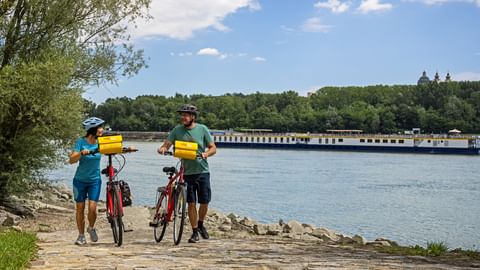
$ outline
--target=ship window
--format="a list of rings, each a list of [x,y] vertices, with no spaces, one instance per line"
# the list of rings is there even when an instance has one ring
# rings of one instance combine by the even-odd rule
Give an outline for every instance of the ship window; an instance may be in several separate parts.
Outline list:
[[[239,140],[241,143],[243,141],[243,137],[240,137]]]
[[[395,139],[391,139],[390,142],[392,143],[396,143],[396,140]]]
[[[233,137],[229,136],[229,141],[232,142],[232,138]]]
[[[319,138],[319,144],[322,144],[322,138]]]
[[[234,141],[237,142],[238,138],[238,137],[235,136]]]
[[[375,143],[380,143],[380,139],[375,139]]]
[[[327,137],[325,140],[326,145],[327,144],[329,143],[329,139]]]
[[[431,140],[426,141],[429,143],[431,143]]]
[[[260,137],[257,137],[257,142],[260,142]]]
[[[360,139],[360,143],[364,143],[365,141],[365,139]]]
[[[286,139],[287,144],[288,143],[289,143],[290,138],[288,136]]]
[[[277,138],[275,136],[274,141],[276,144],[277,142]]]
[[[399,140],[398,142],[401,144],[405,143],[404,142],[404,140]]]
[[[217,137],[215,135],[213,139],[215,140],[213,141],[217,141]]]
[[[268,140],[268,141],[270,144],[272,140],[271,139],[273,138],[269,137]]]
[[[283,139],[285,138],[281,137],[280,139],[280,143],[283,143]]]
[[[264,138],[263,136],[262,141],[265,142],[266,140],[265,136]]]
[[[332,140],[332,144],[335,144],[335,141],[337,140],[333,139]]]
[[[372,143],[373,140],[371,139],[367,139],[368,144],[369,143]]]
[[[338,139],[338,142],[343,142],[343,138],[339,138],[341,139]]]
[[[383,138],[382,143],[388,143],[388,139],[384,139]]]
[[[245,140],[245,142],[248,142],[249,141],[249,137],[246,137]]]

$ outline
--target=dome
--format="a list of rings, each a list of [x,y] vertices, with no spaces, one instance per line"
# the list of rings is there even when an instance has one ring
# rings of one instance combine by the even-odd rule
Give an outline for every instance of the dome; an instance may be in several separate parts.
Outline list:
[[[423,71],[422,75],[419,79],[417,83],[418,85],[423,84],[430,83],[430,79],[429,78],[426,74],[426,71]]]

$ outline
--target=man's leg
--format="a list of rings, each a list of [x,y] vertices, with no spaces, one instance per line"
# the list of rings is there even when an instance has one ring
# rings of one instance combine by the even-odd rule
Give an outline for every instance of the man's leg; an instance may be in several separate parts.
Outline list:
[[[192,229],[192,230],[197,228],[198,220],[197,214],[196,203],[188,203],[188,214],[190,222]]]
[[[198,212],[198,230],[203,239],[208,239],[209,237],[208,233],[203,223],[206,217],[208,210],[208,205],[211,199],[210,177],[210,173],[203,173],[199,178],[199,190],[198,199],[200,206]]]

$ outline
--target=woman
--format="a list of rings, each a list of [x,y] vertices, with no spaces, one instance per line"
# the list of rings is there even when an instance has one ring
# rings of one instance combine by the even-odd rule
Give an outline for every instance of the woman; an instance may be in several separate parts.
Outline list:
[[[86,119],[82,124],[87,133],[84,137],[79,138],[76,142],[74,149],[69,158],[70,165],[80,161],[73,180],[74,199],[76,203],[76,221],[79,234],[75,244],[80,245],[86,244],[85,234],[84,236],[85,227],[84,218],[85,202],[88,197],[88,221],[89,225],[87,229],[91,242],[98,242],[98,237],[94,227],[97,216],[97,203],[99,199],[101,188],[100,164],[101,156],[96,150],[98,149],[97,137],[103,135],[103,128],[104,120],[94,117]]]

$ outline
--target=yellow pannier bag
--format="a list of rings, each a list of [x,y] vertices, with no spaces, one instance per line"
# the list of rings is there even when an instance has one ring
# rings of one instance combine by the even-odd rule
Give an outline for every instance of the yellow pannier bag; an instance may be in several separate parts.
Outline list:
[[[181,159],[195,160],[197,156],[198,144],[194,142],[178,141],[179,140],[175,141],[174,150],[174,157],[183,158]]]
[[[123,140],[121,135],[106,135],[104,136],[98,137],[99,152],[102,154],[115,154],[122,153],[122,149],[123,147],[122,142]]]

